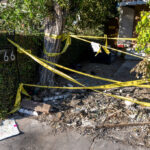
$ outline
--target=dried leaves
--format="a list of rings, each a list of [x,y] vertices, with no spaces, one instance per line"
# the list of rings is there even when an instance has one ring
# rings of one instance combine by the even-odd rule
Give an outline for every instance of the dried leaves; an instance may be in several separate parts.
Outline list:
[[[144,78],[145,79],[150,77],[150,62],[146,59],[150,56],[146,57],[147,58],[143,60],[138,63],[131,71],[131,73],[134,72],[136,72],[136,77],[139,78],[142,76],[142,78]]]

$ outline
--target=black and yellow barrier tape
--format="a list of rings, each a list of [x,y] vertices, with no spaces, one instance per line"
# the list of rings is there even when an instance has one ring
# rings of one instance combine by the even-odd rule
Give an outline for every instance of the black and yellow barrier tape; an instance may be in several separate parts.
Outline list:
[[[51,53],[47,52],[45,48],[44,49],[44,54],[48,56],[49,57],[55,57],[61,55],[66,52],[68,48],[71,44],[71,39],[69,34],[55,35],[53,34],[51,35],[46,34],[44,35],[52,38],[55,39],[61,39],[62,41],[66,40],[65,46],[64,46],[63,50],[59,53]]]
[[[80,38],[93,39],[102,39],[115,40],[124,40],[133,41],[137,41],[137,39],[135,38],[127,38],[113,37],[107,37],[107,39],[104,35],[104,37],[100,36],[91,36],[79,35],[75,35]]]
[[[150,107],[150,103],[146,102],[138,101],[138,100],[134,98],[130,98],[116,95],[108,93],[104,93],[100,91],[96,90],[97,89],[107,89],[119,87],[134,86],[142,86],[140,87],[144,86],[139,84],[147,83],[149,80],[148,81],[142,80],[131,81],[125,82],[120,82],[108,85],[104,85],[92,87],[86,87],[81,83],[71,77],[56,69],[48,65],[40,59],[24,50],[24,49],[14,42],[8,39],[12,44],[18,48],[18,50],[22,52],[41,65],[51,71],[74,83],[82,87],[55,87],[41,86],[29,84],[20,84],[20,85],[17,92],[16,101],[14,107],[14,108],[11,113],[16,111],[19,108],[21,100],[21,93],[22,93],[28,96],[27,92],[24,90],[23,85],[28,86],[34,87],[47,88],[51,88],[74,89],[89,89],[99,93],[104,94],[104,95],[113,97],[117,99],[121,99],[127,101],[128,101],[139,104],[145,106]],[[147,85],[147,88],[149,88],[149,85]]]
[[[52,34],[50,35],[45,33],[45,36],[55,39],[62,39],[62,41],[66,39],[66,43],[64,48],[63,49],[60,53],[48,53],[44,47],[44,54],[45,54],[50,57],[55,57],[60,55],[66,52],[68,48],[71,44],[71,37],[74,38],[75,38],[82,41],[87,42],[91,44],[91,41],[85,39],[83,38],[92,39],[105,39],[106,41],[105,45],[102,45],[100,44],[104,50],[106,54],[110,54],[110,51],[108,49],[122,53],[136,57],[143,59],[143,57],[133,54],[126,52],[113,48],[108,47],[108,43],[107,41],[108,39],[115,40],[125,40],[136,41],[136,38],[110,38],[106,36],[108,35],[104,35],[104,37],[90,36],[86,36],[74,35],[66,34],[58,35]],[[96,54],[97,56],[100,51]]]
[[[44,62],[39,59],[33,55],[24,50],[24,49],[14,42],[12,40],[8,39],[8,41],[16,47],[17,47],[18,50],[22,52],[28,56],[36,62],[40,64],[41,65],[54,73],[59,75],[63,77],[63,78],[67,78],[66,79],[75,83],[79,85],[83,85],[81,84],[76,80],[64,73],[48,65]]]
[[[129,55],[135,57],[142,59],[144,59],[144,57],[140,56],[130,53],[120,50],[114,48],[106,47],[106,45],[102,45],[100,44],[103,48],[105,51],[105,48],[109,49],[113,51],[115,51]],[[91,41],[84,39],[81,38],[75,35],[70,35],[71,37],[85,42],[90,43],[91,43]]]

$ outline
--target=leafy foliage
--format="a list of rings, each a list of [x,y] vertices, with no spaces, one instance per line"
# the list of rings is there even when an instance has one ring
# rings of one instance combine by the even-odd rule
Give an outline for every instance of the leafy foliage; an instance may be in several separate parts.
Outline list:
[[[150,77],[150,62],[148,61],[150,52],[150,11],[142,11],[141,14],[141,19],[138,23],[136,29],[137,34],[138,34],[136,50],[139,51],[143,51],[147,54],[146,58],[136,65],[131,71],[132,72],[136,72],[136,77],[139,78],[140,76],[145,79]],[[148,3],[150,9],[150,0]]]
[[[114,11],[116,8],[116,4],[114,0],[103,0],[99,1],[95,0],[84,0],[84,2],[82,3],[80,11],[79,11],[81,19],[79,23],[81,25],[79,26],[87,27],[87,26],[92,28],[94,26],[98,26],[98,25],[103,23],[108,17],[114,17],[114,16],[115,11]],[[112,13],[113,11],[114,13]]]
[[[14,29],[19,32],[28,31],[32,31],[38,28],[38,29],[41,27],[43,20],[46,15],[48,11],[47,7],[47,0],[38,0],[34,1],[28,0],[8,0],[8,2],[6,6],[1,6],[0,9],[0,16],[3,21],[1,28],[8,30],[14,30]]]
[[[141,13],[141,19],[138,23],[137,28],[136,26],[136,31],[138,35],[138,38],[136,50],[139,51],[144,50],[145,53],[150,54],[150,11],[144,11],[142,12]],[[150,1],[148,3],[149,5],[149,9],[150,7]]]
[[[73,30],[73,32],[83,34],[91,34],[89,35],[95,34],[99,35],[103,33],[101,32],[103,29],[105,21],[107,21],[107,19],[114,17],[118,15],[116,7],[117,3],[117,1],[113,0],[103,0],[99,1],[95,0],[83,0],[78,3],[78,9],[74,9],[74,11],[72,11],[76,13],[70,13],[67,20],[67,28],[71,30]]]
[[[75,29],[79,29],[75,31],[78,31],[83,29],[92,28],[101,29],[101,24],[107,19],[105,18],[113,17],[116,12],[115,10],[116,8],[116,0],[103,0],[99,1],[95,0],[38,0],[34,1],[28,0],[8,0],[8,4],[4,7],[0,6],[0,17],[3,21],[2,26],[1,24],[1,29],[10,30],[15,30],[18,32],[29,32],[38,31],[42,29],[44,29],[44,21],[45,17],[53,17],[54,15],[54,6],[56,3],[60,5],[66,16],[67,23],[67,27]],[[78,23],[74,24],[75,20]]]

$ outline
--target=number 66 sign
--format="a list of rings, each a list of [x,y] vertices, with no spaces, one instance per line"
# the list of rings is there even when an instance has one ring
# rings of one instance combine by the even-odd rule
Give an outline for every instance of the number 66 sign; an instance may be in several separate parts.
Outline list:
[[[10,50],[0,50],[1,53],[4,53],[3,57],[2,55],[3,59],[4,62],[13,61],[17,58],[16,57],[13,50],[10,51],[12,52],[7,52]]]

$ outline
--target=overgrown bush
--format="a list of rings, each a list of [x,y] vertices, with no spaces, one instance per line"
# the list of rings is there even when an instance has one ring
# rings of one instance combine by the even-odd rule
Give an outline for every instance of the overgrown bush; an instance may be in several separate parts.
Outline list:
[[[131,72],[135,71],[136,72],[136,76],[138,77],[142,75],[142,78],[149,78],[150,76],[150,11],[142,11],[141,14],[141,18],[136,27],[136,31],[138,35],[136,49],[136,51],[141,52],[139,51],[144,51],[147,55],[145,59],[138,64],[137,63],[136,67],[131,70]],[[150,1],[148,1],[149,8],[150,10]]]

